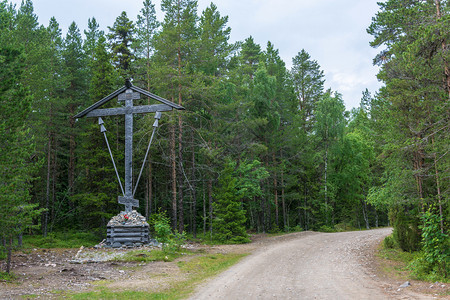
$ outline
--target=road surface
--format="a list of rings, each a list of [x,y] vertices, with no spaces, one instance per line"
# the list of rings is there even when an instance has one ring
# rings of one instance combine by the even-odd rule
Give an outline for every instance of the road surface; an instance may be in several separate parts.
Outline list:
[[[391,227],[373,230],[336,233],[317,233],[309,232],[294,234],[293,238],[283,239],[262,246],[252,254],[211,281],[199,287],[191,299],[347,299],[387,299],[398,298],[390,296],[374,279],[375,276],[365,267],[371,260],[367,258],[367,248],[378,242],[391,233]],[[424,299],[402,295],[397,299]]]

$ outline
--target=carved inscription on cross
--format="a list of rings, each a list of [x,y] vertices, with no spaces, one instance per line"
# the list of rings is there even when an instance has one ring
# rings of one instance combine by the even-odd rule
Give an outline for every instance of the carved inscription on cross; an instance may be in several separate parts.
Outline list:
[[[133,207],[139,207],[139,201],[133,198],[136,187],[133,192],[132,184],[133,172],[132,168],[133,162],[133,115],[139,113],[146,113],[170,111],[173,109],[184,110],[184,107],[167,100],[142,89],[132,85],[128,79],[123,87],[117,90],[74,116],[75,118],[88,117],[98,117],[124,115],[125,119],[125,187],[123,191],[123,195],[118,197],[118,203],[125,205],[125,212],[131,212]],[[140,106],[133,106],[133,100],[138,100],[141,94],[146,96],[161,103],[161,104],[146,105]],[[125,103],[123,107],[114,108],[100,109],[100,107],[117,96],[118,100]],[[155,118],[160,119],[160,112]],[[115,167],[119,183],[120,179]],[[103,122],[100,118],[99,122],[103,125]],[[102,132],[106,131],[103,126]],[[139,174],[138,182],[141,174]]]

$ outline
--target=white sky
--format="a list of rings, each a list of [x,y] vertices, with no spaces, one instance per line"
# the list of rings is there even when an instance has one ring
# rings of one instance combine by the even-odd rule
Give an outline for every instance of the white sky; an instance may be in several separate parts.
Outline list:
[[[309,53],[312,59],[318,62],[325,74],[325,87],[341,93],[347,109],[358,106],[363,92],[367,87],[373,95],[381,85],[376,78],[377,68],[372,65],[372,60],[379,51],[368,46],[372,38],[366,31],[378,9],[377,0],[215,0],[214,2],[222,16],[228,16],[231,29],[231,42],[243,40],[250,36],[265,50],[268,40],[274,44],[289,69],[292,64],[292,58],[303,49]],[[34,8],[41,24],[47,26],[50,18],[54,15],[65,33],[71,22],[75,21],[82,32],[87,26],[88,18],[95,17],[101,28],[108,33],[107,26],[111,26],[122,11],[126,11],[129,18],[134,20],[143,6],[141,0],[33,0]],[[212,0],[198,0],[198,9],[199,15],[210,4]],[[160,10],[160,0],[153,0],[157,11],[157,19],[162,20],[163,16]],[[21,0],[10,0],[10,2],[20,5]]]

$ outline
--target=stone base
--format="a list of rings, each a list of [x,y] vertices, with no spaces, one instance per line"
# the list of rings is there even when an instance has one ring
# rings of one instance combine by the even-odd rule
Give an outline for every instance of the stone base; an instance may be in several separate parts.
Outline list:
[[[149,225],[141,215],[135,211],[128,214],[130,218],[121,222],[116,222],[120,219],[127,214],[123,212],[116,216],[111,219],[107,226],[107,233],[106,246],[109,247],[117,248],[125,246],[128,247],[136,247],[144,245],[149,243]]]

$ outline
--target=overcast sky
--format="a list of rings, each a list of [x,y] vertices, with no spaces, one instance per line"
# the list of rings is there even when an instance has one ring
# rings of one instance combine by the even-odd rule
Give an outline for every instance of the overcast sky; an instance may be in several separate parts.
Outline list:
[[[222,16],[228,16],[232,42],[246,39],[250,36],[265,49],[267,42],[271,40],[289,69],[292,64],[292,58],[303,49],[309,53],[312,59],[318,62],[325,74],[325,87],[341,93],[347,109],[358,106],[363,92],[367,87],[373,95],[381,85],[376,78],[378,69],[372,65],[372,60],[379,51],[368,46],[372,38],[365,31],[378,10],[377,0],[215,0],[214,2]],[[95,17],[101,28],[107,32],[107,26],[112,26],[116,18],[122,11],[126,11],[130,19],[135,20],[142,7],[142,0],[33,0],[34,8],[41,24],[47,26],[50,18],[55,16],[65,34],[71,22],[75,21],[82,32],[87,26],[88,18]],[[210,4],[212,0],[198,0],[198,9],[199,15]],[[160,8],[160,0],[153,0],[157,11],[157,18],[162,21],[163,17]],[[21,0],[11,0],[20,6]]]

